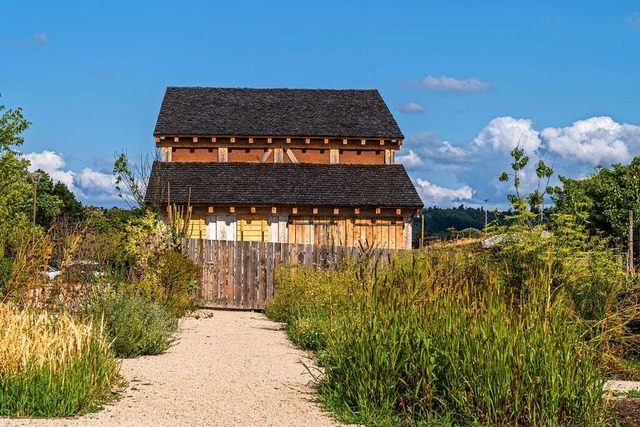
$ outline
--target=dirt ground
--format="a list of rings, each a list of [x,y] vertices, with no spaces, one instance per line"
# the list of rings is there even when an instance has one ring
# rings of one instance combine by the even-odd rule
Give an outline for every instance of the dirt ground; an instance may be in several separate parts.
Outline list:
[[[266,319],[262,314],[242,312],[210,311],[211,317],[187,318],[181,321],[178,333],[179,342],[164,354],[123,360],[122,373],[129,383],[120,400],[108,406],[101,412],[70,419],[43,420],[19,419],[0,419],[0,426],[199,426],[333,426],[338,425],[313,402],[315,396],[310,385],[312,378],[303,364],[311,364],[305,352],[296,349],[285,336],[281,326]]]

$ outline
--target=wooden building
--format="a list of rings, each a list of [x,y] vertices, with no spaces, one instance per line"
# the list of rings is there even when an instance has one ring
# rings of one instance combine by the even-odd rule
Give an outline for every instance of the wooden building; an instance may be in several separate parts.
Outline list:
[[[163,161],[154,163],[146,196],[146,203],[190,205],[191,213],[190,236],[218,240],[259,241],[353,246],[363,243],[383,248],[411,248],[411,219],[422,207],[422,203],[403,166],[395,164],[395,152],[402,147],[403,135],[377,90],[230,89],[169,87],[166,92],[154,132],[157,147],[162,149]]]

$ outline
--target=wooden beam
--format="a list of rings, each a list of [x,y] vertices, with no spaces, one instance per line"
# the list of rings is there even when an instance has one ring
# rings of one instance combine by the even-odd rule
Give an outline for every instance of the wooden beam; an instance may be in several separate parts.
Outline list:
[[[330,149],[330,164],[339,164],[339,149]]]
[[[274,163],[283,163],[284,161],[284,152],[283,148],[275,148],[274,151]]]
[[[267,161],[273,150],[271,149],[270,149],[265,152],[264,153],[260,160],[260,163],[264,163]]]
[[[393,164],[392,161],[392,157],[391,152],[394,150],[386,149],[385,150],[385,164],[388,165]]]
[[[228,151],[227,147],[219,147],[218,150],[218,161],[221,162],[228,162]]]
[[[299,163],[297,159],[291,149],[286,149],[286,153],[292,163]]]

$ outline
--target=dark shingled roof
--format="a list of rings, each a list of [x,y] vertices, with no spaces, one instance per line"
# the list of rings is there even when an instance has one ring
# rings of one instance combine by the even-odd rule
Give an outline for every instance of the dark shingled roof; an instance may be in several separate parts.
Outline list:
[[[343,165],[252,163],[154,162],[145,199],[147,203],[157,202],[152,195],[163,194],[162,203],[167,202],[167,183],[169,183],[171,203],[183,204],[187,203],[189,188],[191,189],[191,205],[263,205],[373,207],[418,208],[424,205],[402,165]]]
[[[216,135],[358,137],[398,139],[403,137],[402,133],[384,101],[377,90],[274,89],[187,87],[167,87],[153,135]]]

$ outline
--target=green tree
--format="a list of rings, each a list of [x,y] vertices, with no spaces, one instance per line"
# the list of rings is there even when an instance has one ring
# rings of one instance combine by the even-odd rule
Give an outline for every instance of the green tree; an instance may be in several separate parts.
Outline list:
[[[14,110],[6,109],[5,105],[0,105],[0,225],[0,259],[4,256],[5,252],[11,245],[15,244],[16,232],[28,222],[28,216],[24,214],[29,204],[32,192],[27,169],[29,164],[28,160],[20,158],[18,152],[14,151],[14,147],[18,147],[25,141],[21,135],[31,124],[23,116],[20,107]]]
[[[640,226],[640,157],[635,157],[629,165],[615,164],[610,168],[598,168],[594,174],[584,179],[572,179],[564,177],[560,177],[563,186],[555,191],[553,198],[557,212],[571,215],[580,219],[585,226],[587,231],[592,235],[598,234],[612,238],[619,244],[623,245],[628,236],[628,213],[630,209],[636,213],[634,217],[635,227]]]

